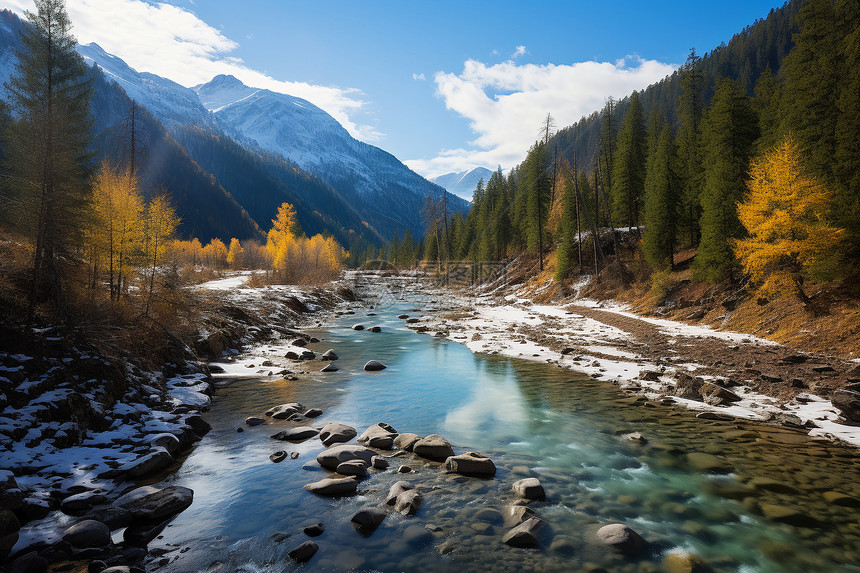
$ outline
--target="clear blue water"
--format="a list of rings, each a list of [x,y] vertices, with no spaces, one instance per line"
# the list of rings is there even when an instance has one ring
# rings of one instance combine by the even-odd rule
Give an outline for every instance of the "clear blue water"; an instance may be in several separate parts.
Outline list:
[[[413,306],[405,302],[388,307],[370,319],[362,309],[312,333],[324,340],[314,350],[334,349],[340,356],[338,373],[313,375],[307,381],[237,380],[220,388],[207,418],[214,427],[175,474],[164,481],[193,488],[196,500],[151,545],[151,568],[164,571],[296,571],[286,552],[305,541],[304,524],[322,521],[326,532],[315,540],[321,549],[302,571],[579,571],[600,566],[609,571],[661,571],[666,553],[682,550],[699,555],[714,571],[755,572],[860,571],[860,509],[835,503],[824,494],[835,491],[860,499],[857,453],[834,445],[810,442],[803,434],[757,424],[697,421],[689,411],[641,402],[614,387],[550,365],[471,354],[464,346],[411,331],[395,317]],[[324,446],[315,438],[297,445],[271,440],[268,436],[295,423],[274,421],[236,433],[246,416],[260,415],[273,405],[295,401],[325,410],[311,425],[334,421],[352,425],[360,432],[373,423],[386,422],[403,432],[443,434],[459,452],[476,451],[492,457],[499,471],[492,481],[445,475],[439,465],[406,455],[360,484],[357,497],[334,500],[307,493],[301,486],[327,476],[313,461]],[[514,501],[510,484],[529,475],[540,478],[549,498],[530,505],[546,523],[538,550],[513,549],[500,542],[505,528],[473,518],[481,508],[499,508]],[[424,501],[417,515],[408,518],[391,512],[371,537],[360,536],[349,524],[350,517],[363,507],[380,507],[390,485],[401,478],[424,488]],[[650,550],[638,558],[620,558],[596,544],[593,533],[603,524],[623,521],[650,541]],[[688,453],[708,453],[726,466],[719,475],[698,468]],[[382,373],[364,373],[361,366],[371,358],[389,365]],[[267,456],[282,448],[300,455],[276,465]],[[357,332],[349,328],[354,322],[382,325],[383,333]],[[628,443],[621,435],[637,430],[649,441],[644,447]],[[402,463],[416,470],[404,476],[393,471]],[[271,536],[275,531],[291,535],[278,543]],[[301,367],[314,372],[323,365],[314,361]]]

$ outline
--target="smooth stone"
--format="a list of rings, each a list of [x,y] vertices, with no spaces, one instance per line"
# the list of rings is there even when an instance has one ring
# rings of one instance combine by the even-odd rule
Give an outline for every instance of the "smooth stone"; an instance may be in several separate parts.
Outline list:
[[[61,507],[62,511],[66,513],[71,513],[82,512],[94,506],[106,502],[105,496],[98,491],[89,491],[73,495],[62,500]]]
[[[544,500],[546,496],[545,491],[539,480],[536,478],[525,478],[513,483],[512,490],[519,496],[528,500]]]
[[[307,418],[315,418],[320,416],[324,413],[321,409],[315,408],[309,408],[311,409],[306,410],[303,415]]]
[[[181,444],[179,438],[173,434],[166,432],[147,437],[147,439],[150,445],[163,447],[165,449],[172,455],[173,455],[179,451]]]
[[[385,457],[377,455],[371,459],[371,467],[378,470],[385,470],[389,468],[389,461]]]
[[[306,426],[301,426],[281,431],[271,436],[272,439],[283,441],[300,442],[311,438],[317,435],[320,432],[314,428]]]
[[[338,474],[363,478],[367,477],[367,469],[368,465],[364,461],[356,459],[357,460],[351,460],[340,463],[335,470]]]
[[[507,505],[502,509],[501,514],[506,528],[511,528],[524,522],[531,518],[535,517],[535,511],[526,506],[516,505]]]
[[[386,498],[385,503],[387,505],[394,505],[396,501],[400,494],[406,491],[410,490],[414,488],[414,486],[408,482],[400,480],[396,482],[390,487],[389,492]]]
[[[382,329],[381,328],[380,326],[372,326],[367,329],[369,332],[376,333],[380,333]]]
[[[172,456],[163,448],[158,448],[118,468],[120,472],[132,478],[141,477],[164,469],[172,464],[174,460]]]
[[[323,534],[325,530],[324,523],[318,522],[307,525],[303,528],[303,532],[310,537],[317,537]]]
[[[413,471],[411,467],[407,465],[402,465],[398,467],[397,472],[403,474],[410,473]]]
[[[635,555],[641,552],[646,545],[645,540],[635,531],[626,525],[620,524],[612,524],[601,527],[596,533],[597,540],[604,545],[626,555]]]
[[[66,529],[62,535],[62,539],[77,548],[104,547],[111,542],[110,530],[107,525],[99,521],[93,520],[84,520]]]
[[[291,345],[297,347],[303,347],[307,346],[307,340],[306,340],[302,338],[297,338],[291,342]]]
[[[113,502],[113,506],[129,511],[133,517],[154,520],[181,512],[193,503],[193,490],[180,486],[170,486],[163,488],[158,488],[154,486],[142,486],[125,494]]]
[[[537,534],[544,524],[542,520],[533,517],[518,525],[507,532],[502,538],[502,542],[513,547],[524,548],[533,548],[539,545]]]
[[[328,361],[335,361],[339,359],[339,356],[335,353],[333,349],[329,349],[321,356],[321,360]]]
[[[437,434],[432,434],[419,440],[413,444],[413,452],[420,457],[436,461],[444,461],[449,457],[454,456],[453,448],[450,443],[441,436]]]
[[[379,449],[392,449],[394,441],[398,434],[396,430],[390,425],[384,422],[380,422],[369,427],[358,439],[358,443]]]
[[[394,447],[400,450],[411,452],[415,443],[422,439],[421,437],[413,433],[400,433],[394,439]]]
[[[284,451],[278,451],[271,454],[268,458],[274,463],[279,463],[284,460],[288,457],[288,453]]]
[[[304,489],[310,492],[318,495],[332,497],[348,496],[356,494],[358,482],[355,479],[348,478],[327,478],[305,485]]]
[[[260,425],[265,424],[265,420],[261,418],[254,416],[250,416],[245,419],[244,422],[247,425],[252,427]]]
[[[271,408],[265,412],[265,416],[271,417],[275,419],[286,419],[295,414],[302,414],[300,413],[306,409],[300,403],[285,403]]]
[[[369,360],[364,366],[364,370],[370,372],[379,371],[384,370],[387,366],[376,360]]]
[[[647,440],[641,434],[637,432],[626,434],[621,438],[630,443],[637,445],[643,445],[647,444]]]
[[[320,372],[325,373],[330,373],[339,371],[339,368],[333,364],[328,364],[320,370]]]
[[[394,505],[395,511],[407,516],[416,514],[423,499],[422,495],[416,489],[410,489],[398,495]]]
[[[356,324],[352,326],[352,329],[356,331],[362,331],[365,329],[364,325],[360,324]]]
[[[491,459],[475,452],[467,452],[467,453],[455,456],[448,457],[445,461],[445,468],[447,473],[455,473],[466,476],[474,477],[491,478],[495,476],[496,471],[496,467]]]
[[[363,535],[369,535],[373,533],[384,520],[386,516],[386,512],[375,508],[367,508],[356,513],[351,519],[351,523],[356,530]]]
[[[288,554],[289,557],[298,563],[304,563],[313,558],[319,548],[318,544],[312,541],[308,540],[291,550]]]
[[[318,463],[324,468],[334,472],[340,464],[347,461],[358,459],[370,464],[373,457],[377,455],[376,452],[365,447],[356,445],[342,444],[343,445],[334,446],[323,451],[316,458]]]
[[[332,422],[325,425],[319,432],[319,436],[324,445],[327,447],[333,444],[338,443],[348,442],[358,434],[355,428],[339,423]]]

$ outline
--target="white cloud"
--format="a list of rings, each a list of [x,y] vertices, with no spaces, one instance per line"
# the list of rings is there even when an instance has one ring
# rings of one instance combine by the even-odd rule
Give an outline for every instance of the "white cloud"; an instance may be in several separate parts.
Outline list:
[[[317,85],[304,82],[281,81],[249,67],[240,59],[229,55],[238,47],[237,43],[184,8],[164,3],[151,3],[141,0],[67,0],[67,10],[74,26],[73,31],[82,44],[95,42],[110,53],[117,55],[138,71],[146,71],[166,77],[188,87],[207,82],[219,74],[231,74],[251,86],[288,94],[306,99],[328,112],[354,136],[365,141],[376,141],[382,136],[373,127],[356,123],[352,117],[366,104],[359,89]],[[6,0],[4,4],[20,14],[25,10],[33,10],[32,0]]]
[[[425,81],[426,79],[425,74],[423,73],[413,73],[412,76],[413,80],[420,81]]]
[[[514,52],[511,57],[512,58],[514,59],[520,56],[524,55],[528,53],[525,46],[524,45],[520,45],[518,46],[517,46]]]
[[[472,168],[477,165],[494,169],[498,164],[507,169],[521,162],[529,148],[537,138],[538,127],[547,114],[551,112],[557,126],[564,127],[601,108],[607,96],[623,97],[661,79],[672,72],[677,66],[631,56],[613,63],[591,61],[560,65],[518,64],[511,60],[492,65],[473,60],[466,61],[461,74],[438,72],[434,76],[438,96],[444,100],[446,107],[467,119],[476,137],[467,147],[441,150],[435,158],[410,160],[405,163],[415,171],[431,177]]]

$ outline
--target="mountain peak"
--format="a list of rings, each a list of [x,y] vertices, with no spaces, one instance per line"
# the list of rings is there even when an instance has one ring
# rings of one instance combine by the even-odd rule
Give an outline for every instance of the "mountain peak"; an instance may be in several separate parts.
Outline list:
[[[212,79],[211,81],[203,85],[214,88],[223,88],[246,87],[239,79],[232,75],[224,74],[219,74]]]

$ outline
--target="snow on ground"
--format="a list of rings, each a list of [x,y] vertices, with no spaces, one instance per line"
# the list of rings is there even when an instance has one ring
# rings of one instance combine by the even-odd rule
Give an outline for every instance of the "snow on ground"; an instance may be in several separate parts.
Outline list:
[[[247,286],[247,281],[252,272],[253,271],[239,271],[225,278],[210,281],[199,284],[197,287],[203,290],[209,290],[224,291],[236,289]]]

